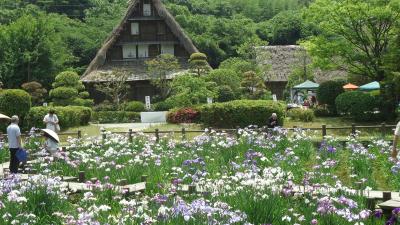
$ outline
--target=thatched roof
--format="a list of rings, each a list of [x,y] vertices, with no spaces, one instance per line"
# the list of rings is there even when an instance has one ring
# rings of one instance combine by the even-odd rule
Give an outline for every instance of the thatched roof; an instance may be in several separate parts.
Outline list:
[[[95,57],[89,65],[85,72],[82,76],[82,81],[88,80],[87,76],[99,69],[105,63],[106,59],[106,54],[110,47],[116,42],[126,23],[134,11],[136,6],[140,1],[138,0],[131,0],[128,8],[125,15],[120,23],[112,32],[109,36],[104,42],[102,46],[97,53]],[[166,23],[173,33],[184,47],[189,54],[194,53],[199,51],[194,45],[189,37],[185,33],[181,26],[177,23],[175,19],[169,12],[160,0],[151,0],[160,17],[165,20]],[[102,73],[103,71],[99,71]]]
[[[287,82],[290,75],[295,69],[311,63],[311,59],[304,48],[300,46],[296,45],[289,45],[287,46],[265,46],[257,47],[257,60],[258,64],[263,65],[267,65],[268,69],[265,73],[265,80],[269,82]],[[346,78],[347,74],[344,70],[323,71],[319,69],[315,69],[314,74],[315,80],[318,84],[328,80],[343,78]]]
[[[114,62],[111,64],[107,64],[103,65],[97,69],[92,71],[82,78],[81,79],[84,83],[99,82],[105,82],[109,80],[116,68],[118,68],[118,70],[127,74],[127,81],[137,81],[150,80],[151,78],[147,71],[145,63],[146,59],[141,59],[139,60]],[[182,60],[178,63],[183,67],[177,71],[171,73],[167,75],[167,79],[172,79],[179,75],[189,72],[187,60]]]

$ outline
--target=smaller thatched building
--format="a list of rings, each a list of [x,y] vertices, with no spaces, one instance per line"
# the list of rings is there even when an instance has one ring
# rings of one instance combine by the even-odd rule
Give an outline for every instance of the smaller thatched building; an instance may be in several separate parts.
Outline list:
[[[120,23],[105,41],[95,57],[81,78],[88,88],[91,95],[97,103],[103,101],[105,96],[96,91],[94,87],[96,83],[105,82],[109,81],[113,71],[117,70],[127,73],[127,81],[130,85],[130,90],[127,96],[130,99],[144,101],[145,96],[153,96],[157,94],[156,88],[151,85],[150,80],[151,76],[147,73],[145,61],[149,59],[154,58],[161,54],[171,54],[178,58],[182,69],[167,76],[171,79],[188,69],[188,60],[191,54],[198,51],[190,39],[162,3],[161,0],[131,0],[129,6],[125,15]]]
[[[294,70],[303,68],[307,70],[307,65],[311,64],[311,58],[303,47],[295,45],[290,45],[286,46],[265,46],[257,47],[257,62],[265,68],[267,68],[264,74],[266,86],[272,93],[277,95],[278,99],[283,99],[289,76],[294,72]],[[314,77],[314,81],[319,84],[325,81],[335,79],[346,78],[347,75],[345,71],[336,70],[334,71],[324,71],[317,69],[313,69]]]

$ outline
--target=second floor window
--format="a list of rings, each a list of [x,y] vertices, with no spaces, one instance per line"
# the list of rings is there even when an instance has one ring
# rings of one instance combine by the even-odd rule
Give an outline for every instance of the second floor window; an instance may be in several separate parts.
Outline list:
[[[151,14],[151,4],[143,4],[143,16],[151,16],[152,12]]]
[[[135,22],[136,23],[131,23],[131,34],[134,35],[139,35],[139,23]]]

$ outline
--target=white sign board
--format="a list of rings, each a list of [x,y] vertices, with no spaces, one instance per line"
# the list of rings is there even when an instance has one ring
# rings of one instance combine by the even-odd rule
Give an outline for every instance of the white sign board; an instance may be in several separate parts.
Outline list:
[[[141,112],[141,122],[144,123],[166,123],[167,121],[167,111],[163,112]]]
[[[214,103],[213,102],[213,98],[208,97],[207,99],[207,103],[210,104]]]
[[[47,101],[46,103],[45,101],[43,104],[43,107],[47,107],[48,105]]]
[[[151,100],[150,96],[145,96],[145,101],[146,109],[149,110],[151,109]]]
[[[274,94],[272,95],[273,101],[277,102],[277,98],[276,94]]]

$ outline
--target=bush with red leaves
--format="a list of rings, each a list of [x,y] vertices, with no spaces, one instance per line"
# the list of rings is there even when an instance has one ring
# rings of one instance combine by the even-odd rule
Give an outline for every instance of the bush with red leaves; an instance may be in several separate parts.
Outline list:
[[[192,108],[184,108],[180,109],[176,110],[178,111],[173,111],[168,114],[168,119],[167,117],[168,122],[173,123],[192,123],[197,122],[200,117],[200,112]]]

